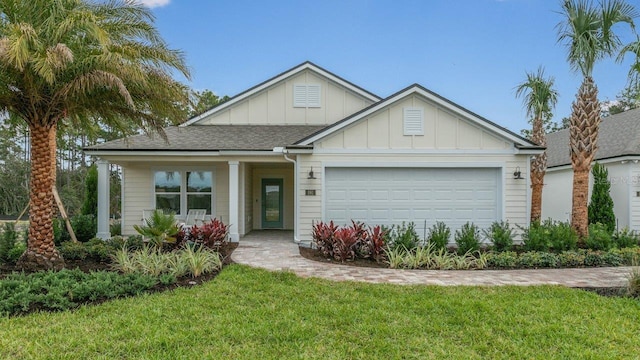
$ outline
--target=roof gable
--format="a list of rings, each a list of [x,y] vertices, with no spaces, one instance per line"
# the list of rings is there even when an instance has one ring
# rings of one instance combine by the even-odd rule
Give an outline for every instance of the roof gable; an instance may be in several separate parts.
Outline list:
[[[267,80],[233,97],[224,103],[209,110],[189,120],[180,126],[183,127],[197,124],[203,120],[214,116],[230,109],[248,99],[274,86],[298,75],[306,71],[310,71],[332,82],[341,86],[364,99],[370,103],[379,101],[380,97],[330,72],[316,65],[311,62],[307,61]]]
[[[541,147],[501,126],[494,123],[464,108],[429,90],[418,84],[414,84],[348,117],[325,128],[297,142],[295,145],[308,146],[368,117],[373,114],[406,98],[416,94],[421,96],[449,111],[460,116],[473,124],[515,144],[516,147],[521,148],[541,149]]]

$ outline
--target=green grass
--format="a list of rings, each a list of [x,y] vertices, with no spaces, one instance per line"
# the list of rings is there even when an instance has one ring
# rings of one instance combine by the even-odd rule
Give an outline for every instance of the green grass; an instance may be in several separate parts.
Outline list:
[[[23,317],[0,319],[0,359],[133,359],[361,359],[434,359],[599,358],[603,359],[638,358],[638,335],[640,331],[640,301],[626,298],[603,298],[591,293],[559,287],[443,287],[376,285],[356,283],[337,283],[316,279],[301,279],[289,273],[272,273],[232,264],[217,277],[203,286],[112,301],[100,305],[83,307],[73,312],[35,314]]]

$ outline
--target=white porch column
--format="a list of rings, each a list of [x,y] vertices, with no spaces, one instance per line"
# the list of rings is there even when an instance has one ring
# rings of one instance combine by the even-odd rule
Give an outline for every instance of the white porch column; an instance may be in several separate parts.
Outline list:
[[[110,215],[109,212],[110,206],[109,202],[110,198],[110,180],[109,163],[105,160],[97,160],[98,180],[97,188],[98,192],[97,227],[97,232],[96,237],[106,240],[111,237],[109,225],[109,219]]]
[[[239,161],[228,161],[229,169],[229,221],[230,229],[229,236],[231,242],[239,242]]]

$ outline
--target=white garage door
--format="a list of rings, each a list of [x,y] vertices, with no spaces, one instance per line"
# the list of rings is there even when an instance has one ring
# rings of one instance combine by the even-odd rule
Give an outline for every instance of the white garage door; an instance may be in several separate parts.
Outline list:
[[[326,168],[325,201],[325,220],[332,220],[338,224],[350,224],[352,219],[370,224],[390,225],[414,221],[419,234],[423,237],[425,222],[428,229],[437,221],[444,221],[453,230],[470,220],[481,228],[487,228],[491,223],[499,218],[499,169],[495,168]]]

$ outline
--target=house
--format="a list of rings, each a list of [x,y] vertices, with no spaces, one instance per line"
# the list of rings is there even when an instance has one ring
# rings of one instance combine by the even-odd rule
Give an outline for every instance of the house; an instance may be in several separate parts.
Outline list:
[[[614,203],[614,210],[619,228],[627,228],[640,231],[640,108],[603,118],[599,130],[598,148],[595,159],[607,168],[611,185],[610,193]],[[571,201],[573,174],[569,150],[569,130],[565,129],[547,135],[548,170],[545,176],[545,186],[543,187],[542,218],[549,218],[560,221],[570,221],[572,205]]]
[[[201,208],[231,225],[230,238],[235,241],[254,229],[293,229],[296,242],[310,242],[313,222],[332,220],[341,225],[354,220],[388,225],[414,221],[420,234],[437,220],[446,222],[454,230],[469,220],[484,228],[496,220],[507,220],[512,224],[527,225],[529,216],[529,192],[528,169],[530,157],[544,150],[531,142],[419,85],[411,85],[384,99],[310,62],[305,62],[245,91],[226,102],[176,127],[166,128],[168,143],[159,137],[135,136],[90,147],[85,152],[99,158],[99,237],[108,237],[107,168],[109,162],[122,165],[122,234],[134,234],[133,225],[140,223],[143,210],[151,208],[168,209],[183,217],[190,208]]]

